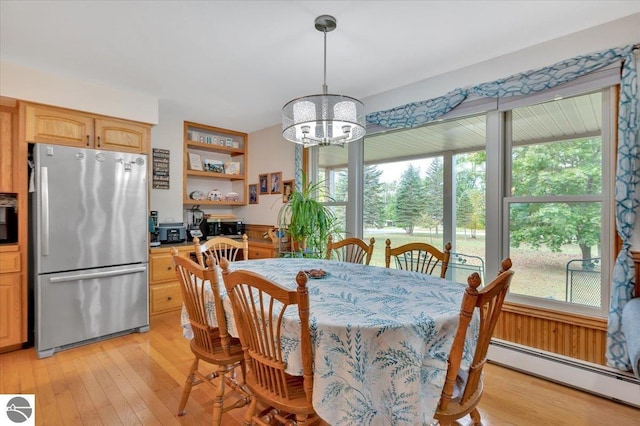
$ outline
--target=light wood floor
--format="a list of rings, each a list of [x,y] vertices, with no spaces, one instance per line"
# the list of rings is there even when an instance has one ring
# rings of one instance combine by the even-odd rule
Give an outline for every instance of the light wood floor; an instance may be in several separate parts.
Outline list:
[[[182,338],[178,312],[152,317],[150,333],[132,334],[57,353],[53,357],[38,360],[33,348],[0,355],[0,394],[36,394],[36,424],[41,425],[178,425],[210,424],[211,390],[203,386],[194,388],[187,406],[187,415],[177,418],[176,413],[184,381],[192,360],[187,339]],[[493,365],[488,365],[485,370],[485,393],[479,406],[485,425],[565,425],[569,426],[594,425],[640,426],[640,410],[595,396]],[[222,421],[224,426],[237,426],[241,424],[244,408],[225,413]],[[460,424],[468,424],[468,419]]]

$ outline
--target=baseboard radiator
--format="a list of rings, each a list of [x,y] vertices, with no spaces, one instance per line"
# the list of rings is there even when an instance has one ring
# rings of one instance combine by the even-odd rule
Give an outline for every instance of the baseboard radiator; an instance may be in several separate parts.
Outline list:
[[[616,401],[640,408],[640,381],[630,372],[628,373],[597,364],[577,360],[553,353],[540,350],[498,339],[492,339],[488,355],[488,361],[516,370],[601,396]]]

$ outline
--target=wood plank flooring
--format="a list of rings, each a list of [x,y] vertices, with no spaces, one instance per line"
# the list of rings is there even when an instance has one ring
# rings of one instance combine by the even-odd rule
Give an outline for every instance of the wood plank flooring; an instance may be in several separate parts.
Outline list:
[[[36,425],[197,425],[211,423],[212,393],[209,387],[199,386],[194,388],[187,406],[187,415],[180,417],[176,415],[183,384],[193,358],[187,340],[182,337],[178,312],[152,317],[150,333],[132,334],[60,352],[49,358],[38,360],[33,348],[0,355],[0,393],[7,394],[27,393],[36,395]],[[488,365],[485,370],[485,393],[479,407],[485,425],[558,425],[562,426],[599,425],[640,426],[640,410],[608,400],[494,365]],[[225,426],[241,426],[245,408],[241,408],[225,414],[222,421]],[[469,424],[468,417],[459,424]]]

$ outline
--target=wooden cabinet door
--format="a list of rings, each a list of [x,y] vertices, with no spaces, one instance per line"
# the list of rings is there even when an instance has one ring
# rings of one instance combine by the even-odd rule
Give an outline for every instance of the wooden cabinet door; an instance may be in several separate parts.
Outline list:
[[[74,112],[55,108],[32,105],[26,105],[24,110],[25,114],[25,138],[26,142],[39,142],[81,147],[92,147],[94,139],[94,119],[89,116]]]
[[[16,184],[14,164],[15,160],[15,151],[16,147],[13,142],[14,134],[16,130],[14,127],[14,114],[10,111],[4,110],[0,110],[0,192],[11,193],[16,192],[15,186]]]
[[[145,153],[149,151],[150,131],[150,126],[142,124],[122,120],[97,118],[95,121],[95,129],[96,133],[95,148],[116,151],[121,151],[139,153]]]
[[[22,308],[21,273],[15,273],[13,274],[0,274],[0,348],[19,344],[23,342]]]

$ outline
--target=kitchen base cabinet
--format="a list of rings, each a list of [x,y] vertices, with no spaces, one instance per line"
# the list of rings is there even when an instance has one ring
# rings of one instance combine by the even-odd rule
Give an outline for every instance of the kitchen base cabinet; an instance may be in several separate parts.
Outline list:
[[[149,304],[149,310],[150,316],[158,314],[181,309],[183,303],[181,292],[180,285],[175,272],[172,256],[170,252],[172,246],[168,245],[150,249],[149,265],[150,271]],[[186,246],[175,246],[181,256],[188,258],[193,250],[193,245]]]
[[[266,242],[261,242],[249,241],[249,252],[248,259],[260,259],[271,258],[276,257],[275,253],[275,249],[272,243]]]
[[[21,253],[18,246],[7,246],[5,247],[0,247],[0,352],[8,350],[17,345],[21,345],[26,339],[26,329],[25,312],[26,306],[21,268]]]

